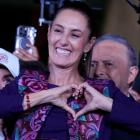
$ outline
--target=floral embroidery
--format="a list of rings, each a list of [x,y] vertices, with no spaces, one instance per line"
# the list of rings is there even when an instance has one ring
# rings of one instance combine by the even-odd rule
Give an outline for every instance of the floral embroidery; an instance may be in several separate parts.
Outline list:
[[[15,131],[19,133],[18,135],[20,140],[32,140],[36,139],[37,134],[41,127],[43,122],[44,122],[47,115],[47,113],[51,108],[51,106],[42,106],[38,108],[34,108],[30,110],[30,114],[28,114],[28,110],[22,118],[18,120],[16,124],[19,131]],[[47,85],[47,79],[45,75],[36,71],[28,71],[26,70],[22,75],[20,79],[19,80],[19,92],[21,95],[30,93],[34,93],[48,88]]]
[[[35,140],[39,131],[47,116],[52,107],[53,106],[47,105],[49,106],[44,106],[36,107],[30,110],[30,112],[27,111],[16,123],[15,136],[14,140]],[[83,115],[76,120],[78,121],[74,121],[72,115],[68,113],[68,118],[67,123],[69,128],[69,132],[70,140],[97,140],[99,136],[99,130],[102,119],[103,116],[94,112],[89,114]],[[30,71],[26,70],[21,76],[19,80],[19,93],[22,95],[30,93],[34,93],[41,90],[46,89],[48,89],[48,83],[47,79],[46,74],[41,73],[36,71]],[[76,111],[81,110],[79,109],[83,108],[86,103],[85,99],[77,100],[72,99],[69,101],[69,105]],[[97,88],[99,88],[99,90],[103,89],[103,85],[98,84]],[[88,81],[93,87],[94,82],[92,81]],[[109,92],[107,89],[105,91]]]
[[[102,115],[94,113],[89,113],[91,114],[87,113],[89,114],[83,115],[80,117],[79,117],[77,121],[74,121],[71,115],[69,113],[68,116],[68,124],[69,128],[70,140],[96,140],[99,136],[99,130],[102,118]],[[80,100],[74,100],[70,102],[69,103],[70,106],[75,110],[79,110],[84,107],[84,106],[86,103],[84,99]]]

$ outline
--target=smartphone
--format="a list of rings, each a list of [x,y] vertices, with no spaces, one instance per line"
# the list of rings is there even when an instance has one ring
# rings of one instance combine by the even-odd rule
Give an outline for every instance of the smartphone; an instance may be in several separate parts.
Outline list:
[[[35,45],[33,44],[35,44],[35,40],[37,32],[38,31],[34,28],[36,27],[31,26],[19,25],[16,30],[16,35],[15,46],[15,50],[16,48],[20,48],[24,49],[29,52],[32,53],[32,52],[31,48],[27,47],[26,43],[27,44]]]

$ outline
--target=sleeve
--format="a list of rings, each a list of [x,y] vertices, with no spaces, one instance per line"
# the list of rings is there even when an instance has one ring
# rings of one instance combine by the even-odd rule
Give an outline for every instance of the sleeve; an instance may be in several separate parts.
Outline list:
[[[23,96],[21,96],[18,92],[18,90],[17,81],[15,80],[13,81],[4,88],[5,89],[0,90],[0,116],[1,118],[10,117],[10,116],[15,114],[16,113],[23,111],[22,103],[23,101]]]
[[[118,125],[122,125],[122,127],[128,128],[128,129],[136,131],[140,131],[140,103],[135,102],[137,101],[132,100],[132,98],[126,97],[119,89],[115,91],[113,97],[112,95],[113,101],[113,103],[112,110],[109,116],[109,121],[110,119],[111,123],[114,123]]]

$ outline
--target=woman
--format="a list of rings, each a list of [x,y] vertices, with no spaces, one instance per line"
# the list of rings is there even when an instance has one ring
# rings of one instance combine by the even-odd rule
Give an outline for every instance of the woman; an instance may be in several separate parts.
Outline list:
[[[12,91],[16,91],[13,93],[23,96],[25,95],[25,100],[23,106],[27,109],[36,104],[36,100],[37,94],[32,94],[32,97],[27,95],[28,93],[39,92],[39,91],[47,93],[42,96],[42,102],[48,103],[47,104],[36,107],[21,115],[20,119],[17,121],[15,130],[13,134],[13,139],[62,139],[74,139],[77,137],[85,138],[88,137],[96,137],[97,130],[92,129],[93,131],[90,135],[86,136],[87,133],[82,132],[82,126],[88,127],[85,125],[79,123],[81,130],[74,130],[78,125],[73,122],[73,118],[71,114],[74,116],[75,114],[74,110],[69,106],[77,106],[76,101],[72,98],[68,99],[72,95],[73,88],[78,89],[76,85],[82,84],[85,80],[80,74],[78,70],[78,67],[83,54],[88,53],[91,49],[93,45],[94,41],[93,34],[93,26],[92,11],[87,5],[82,2],[70,2],[59,9],[53,21],[48,30],[48,37],[49,59],[49,73],[45,73],[37,68],[34,69],[30,67],[29,69],[22,70],[19,77],[10,84],[13,84]],[[93,121],[94,116],[89,116]],[[5,88],[10,90],[11,86]],[[72,114],[67,113],[65,110],[71,113]],[[67,106],[67,99],[69,101]],[[19,92],[17,89],[18,86]],[[35,100],[34,102],[31,100]],[[94,128],[96,129],[96,125]],[[66,110],[61,109],[63,108]]]
[[[85,105],[85,100],[76,100],[71,97],[74,91],[77,93],[82,92],[78,85],[84,82],[86,80],[80,74],[78,70],[78,66],[83,53],[88,52],[91,48],[94,42],[93,33],[93,25],[92,21],[91,10],[85,5],[80,2],[74,2],[69,5],[66,5],[60,9],[54,18],[52,24],[49,28],[48,32],[49,56],[49,73],[46,73],[37,67],[34,70],[32,67],[28,67],[28,70],[25,69],[21,71],[21,75],[1,92],[6,92],[10,90],[16,95],[8,97],[8,99],[15,99],[17,95],[17,99],[13,104],[9,101],[11,106],[3,110],[3,115],[9,115],[16,112],[20,112],[29,109],[26,113],[21,115],[20,119],[17,121],[15,130],[13,134],[13,139],[30,139],[28,140],[35,139],[73,139],[71,140],[78,139],[85,140],[90,139],[94,139],[98,138],[100,125],[102,116],[96,115],[92,113],[82,116],[76,121],[72,120],[75,115],[75,110],[79,110],[81,108]],[[43,103],[47,103],[46,104],[38,106],[32,109],[31,109],[34,105],[38,105]],[[104,101],[108,100],[112,102],[111,98],[105,97]],[[4,102],[3,105],[0,101],[0,105],[4,106]],[[7,96],[5,96],[5,100],[7,100]],[[107,108],[111,108],[110,104]],[[98,91],[94,90],[95,94]],[[97,94],[97,96],[101,94]]]

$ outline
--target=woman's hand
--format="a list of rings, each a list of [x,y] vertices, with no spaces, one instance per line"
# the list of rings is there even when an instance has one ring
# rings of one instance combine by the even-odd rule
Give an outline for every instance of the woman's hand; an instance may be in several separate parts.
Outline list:
[[[76,119],[81,115],[87,113],[87,112],[96,110],[100,109],[106,111],[111,111],[112,107],[112,102],[114,101],[110,98],[103,95],[98,91],[87,83],[84,83],[79,86],[80,89],[84,89],[84,95],[87,103],[84,107],[84,108],[80,110],[80,111],[76,113],[75,119]]]
[[[51,89],[49,90],[52,90],[49,95],[48,99],[47,100],[49,99],[49,102],[53,104],[54,105],[58,106],[64,109],[70,113],[71,113],[74,118],[75,116],[75,112],[67,103],[68,98],[74,94],[72,93],[76,91],[72,89],[76,89],[78,87],[75,85],[66,85],[64,86],[63,86]]]
[[[30,94],[28,94],[30,102],[30,107],[34,107],[33,106],[45,103],[50,103],[57,106],[62,108],[66,110],[67,111],[72,114],[73,117],[75,117],[75,111],[70,107],[69,106],[67,103],[68,98],[71,96],[72,96],[74,90],[72,90],[77,88],[76,85],[66,85],[64,86],[58,87],[46,90],[42,90],[42,91]],[[25,96],[23,103],[23,107],[25,111],[27,109],[27,105],[26,98]]]

